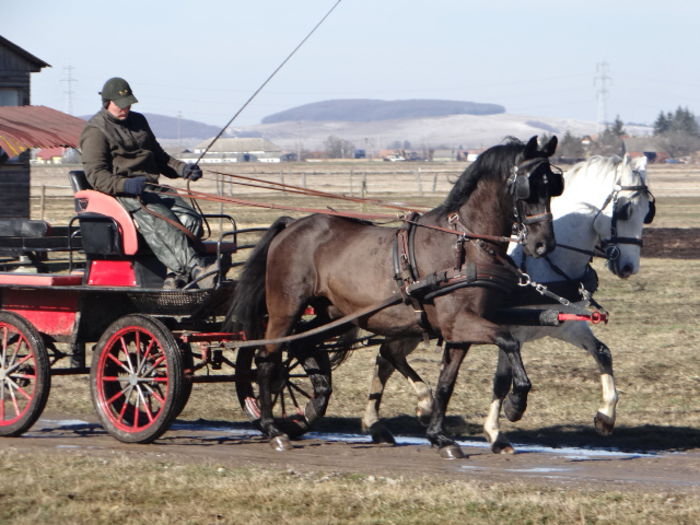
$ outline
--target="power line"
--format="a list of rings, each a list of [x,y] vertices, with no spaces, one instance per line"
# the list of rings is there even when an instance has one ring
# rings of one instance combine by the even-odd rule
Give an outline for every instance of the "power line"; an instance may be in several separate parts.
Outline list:
[[[68,96],[68,114],[73,114],[73,98],[74,92],[72,88],[73,82],[77,82],[77,80],[73,78],[72,73],[74,67],[70,65],[63,67],[64,71],[67,70],[68,78],[62,78],[61,82],[68,82],[68,90],[63,92]]]
[[[596,92],[597,106],[597,116],[598,132],[600,132],[603,127],[607,125],[607,101],[609,93],[608,86],[608,82],[612,83],[612,79],[609,75],[609,64],[606,62],[601,62],[596,65],[596,75],[594,78],[594,84],[597,88]]]

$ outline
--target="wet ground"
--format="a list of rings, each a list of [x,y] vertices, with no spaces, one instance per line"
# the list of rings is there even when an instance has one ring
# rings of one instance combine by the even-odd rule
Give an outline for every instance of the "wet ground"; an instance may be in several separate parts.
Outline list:
[[[245,466],[340,473],[352,473],[393,478],[408,478],[424,476],[452,477],[467,480],[506,482],[517,480],[535,485],[576,486],[622,490],[700,492],[700,447],[682,452],[658,451],[623,451],[612,448],[565,447],[555,448],[533,444],[525,445],[515,442],[518,452],[513,455],[493,455],[484,441],[464,441],[460,443],[468,457],[460,460],[444,460],[424,439],[415,437],[399,437],[397,447],[371,445],[367,436],[326,432],[309,434],[302,439],[294,442],[294,449],[287,452],[275,452],[256,431],[244,424],[229,424],[218,422],[193,422],[177,421],[163,437],[152,444],[138,445],[119,443],[94,422],[64,418],[55,414],[42,417],[30,431],[20,438],[2,438],[0,447],[26,452],[39,449],[46,452],[85,454],[96,456],[128,453],[155,460],[179,463],[202,463],[226,467]]]

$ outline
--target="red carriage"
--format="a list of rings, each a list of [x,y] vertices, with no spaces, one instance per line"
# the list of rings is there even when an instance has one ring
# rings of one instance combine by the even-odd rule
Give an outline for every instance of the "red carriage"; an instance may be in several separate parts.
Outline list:
[[[162,289],[165,270],[140,238],[131,218],[115,198],[88,188],[83,172],[70,172],[77,213],[68,226],[54,227],[42,221],[12,219],[0,222],[0,255],[6,256],[0,276],[0,436],[18,436],[30,428],[41,415],[49,395],[52,375],[90,374],[92,401],[101,422],[110,434],[124,442],[148,443],[161,435],[186,404],[194,382],[235,381],[242,404],[250,411],[254,377],[252,347],[235,352],[235,342],[242,339],[241,334],[222,332],[220,320],[236,284],[222,275],[213,288]],[[314,394],[306,392],[305,373],[295,374],[294,369],[304,364],[289,358],[286,379],[279,389],[279,401],[293,423],[295,414],[304,412],[303,402]],[[226,215],[208,216],[225,220],[231,228],[216,240],[201,241],[196,248],[202,256],[219,259],[224,269],[239,246],[235,219]],[[232,373],[210,373],[224,366],[231,367]],[[88,349],[93,349],[91,365],[85,362]],[[58,251],[68,255],[67,260],[53,257]]]

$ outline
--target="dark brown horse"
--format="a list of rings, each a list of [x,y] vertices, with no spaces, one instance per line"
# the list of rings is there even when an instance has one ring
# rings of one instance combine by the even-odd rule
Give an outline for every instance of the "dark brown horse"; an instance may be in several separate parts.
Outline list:
[[[293,332],[307,306],[312,305],[321,318],[331,320],[366,309],[400,293],[406,301],[357,318],[355,324],[368,331],[394,340],[415,339],[425,333],[445,339],[444,356],[427,436],[445,458],[462,457],[461,449],[444,433],[443,420],[461,362],[471,344],[495,344],[511,359],[515,383],[511,399],[524,410],[530,384],[521,362],[517,340],[499,326],[484,319],[501,305],[516,278],[504,263],[508,239],[515,228],[527,253],[541,257],[555,246],[549,204],[551,194],[559,192],[560,176],[551,171],[548,159],[556,148],[556,137],[540,150],[535,136],[527,144],[513,140],[485,151],[461,176],[443,203],[415,221],[417,225],[402,239],[410,246],[406,251],[396,247],[399,229],[376,226],[362,221],[318,214],[293,221],[285,217],[277,221],[245,264],[229,313],[227,326],[245,329],[251,337],[260,337],[267,313],[266,339],[280,338]],[[291,448],[288,438],[277,426],[272,416],[272,392],[279,377],[279,343],[262,346],[257,355],[261,427],[278,450]],[[325,402],[318,402],[318,410],[325,410]],[[396,264],[409,259],[411,264]],[[330,395],[330,384],[324,394]]]

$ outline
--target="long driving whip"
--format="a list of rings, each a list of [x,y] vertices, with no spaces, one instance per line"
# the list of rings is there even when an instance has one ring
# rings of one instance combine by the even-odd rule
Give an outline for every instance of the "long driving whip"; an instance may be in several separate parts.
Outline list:
[[[246,107],[278,72],[292,57],[321,25],[336,8],[340,4],[341,0],[338,0],[325,15],[320,20],[292,51],[267,78],[246,101],[238,110],[223,128],[219,132],[208,145],[204,151],[200,155],[194,165],[198,165],[201,160],[213,145]]]

